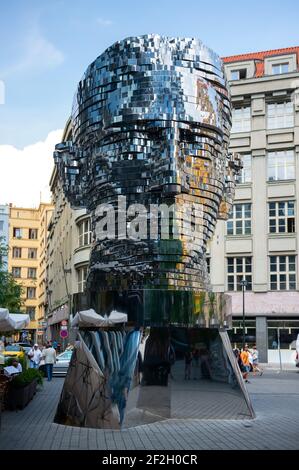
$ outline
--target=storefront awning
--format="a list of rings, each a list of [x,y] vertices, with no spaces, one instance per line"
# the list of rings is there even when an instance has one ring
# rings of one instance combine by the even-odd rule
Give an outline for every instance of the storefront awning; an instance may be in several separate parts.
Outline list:
[[[29,324],[30,323],[30,319],[29,315],[25,314],[15,313],[9,313],[8,309],[4,308],[0,308],[0,331],[3,332],[7,331],[20,330],[26,328]]]

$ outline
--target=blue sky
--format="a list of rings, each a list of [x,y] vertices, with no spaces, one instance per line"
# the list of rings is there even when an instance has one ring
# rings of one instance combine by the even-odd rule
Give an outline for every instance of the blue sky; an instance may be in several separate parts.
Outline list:
[[[196,36],[221,55],[227,55],[299,45],[299,30],[298,26],[299,8],[297,0],[271,1],[205,1],[151,0],[146,1],[136,0],[10,0],[6,2],[2,1],[0,20],[0,78],[5,84],[5,104],[0,106],[0,145],[9,144],[20,148],[46,138],[49,132],[63,127],[71,109],[72,98],[77,83],[88,64],[107,47],[115,41],[131,35],[136,35],[154,32],[172,36]]]

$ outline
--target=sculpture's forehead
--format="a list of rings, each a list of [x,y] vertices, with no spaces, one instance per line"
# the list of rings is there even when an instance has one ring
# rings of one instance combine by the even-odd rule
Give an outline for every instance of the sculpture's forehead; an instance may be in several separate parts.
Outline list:
[[[173,39],[153,35],[126,39],[111,46],[91,64],[80,82],[75,96],[72,115],[74,136],[84,140],[92,133],[117,125],[142,120],[173,120],[211,125],[223,132],[223,109],[230,115],[228,96],[221,60],[217,55],[198,40],[192,39]]]

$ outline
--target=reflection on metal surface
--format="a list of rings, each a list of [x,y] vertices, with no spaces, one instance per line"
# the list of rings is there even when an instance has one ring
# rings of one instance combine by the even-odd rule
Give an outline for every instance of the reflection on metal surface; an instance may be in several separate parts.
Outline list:
[[[81,333],[85,346],[81,345],[68,373],[56,418],[58,422],[70,421],[79,425],[101,426],[98,416],[89,419],[89,405],[81,403],[82,397],[69,406],[73,381],[85,376],[84,368],[92,371],[91,387],[97,397],[102,396],[110,403],[119,425],[141,422],[140,416],[151,413],[160,419],[171,416],[181,417],[185,408],[179,411],[183,392],[199,403],[194,409],[195,417],[228,415],[204,404],[207,398],[212,402],[211,383],[216,395],[228,398],[223,410],[232,407],[231,414],[238,415],[232,396],[246,402],[233,358],[227,355],[228,345],[216,328],[228,325],[231,313],[230,296],[211,292],[206,260],[206,243],[213,235],[217,218],[226,218],[234,195],[235,176],[240,168],[239,156],[228,154],[231,113],[229,95],[220,57],[196,39],[170,38],[155,35],[127,38],[111,46],[89,66],[78,86],[72,110],[72,135],[69,141],[57,145],[54,157],[66,196],[74,207],[86,207],[91,214],[93,241],[87,284],[88,306],[103,317],[109,317],[113,310],[127,315],[128,323],[111,331],[96,328]],[[198,380],[182,379],[185,359],[180,357],[186,348],[203,343],[192,360],[197,363]],[[142,360],[137,345],[142,328],[150,328]],[[170,351],[178,357],[171,368],[168,355]],[[123,342],[122,353],[116,347],[120,334]],[[106,388],[102,395],[97,392],[105,378]],[[163,397],[156,403],[156,386]],[[140,377],[136,377],[136,371],[142,362]],[[89,365],[93,359],[97,365],[90,369]],[[210,378],[204,376],[211,367]],[[225,386],[234,392],[226,394]],[[124,408],[130,410],[126,418]],[[190,337],[199,335],[195,342]]]
[[[65,383],[60,402],[55,418],[56,422],[78,426],[109,428],[129,427],[171,418],[182,419],[192,418],[209,419],[240,419],[251,418],[254,414],[236,361],[232,353],[227,334],[216,329],[198,328],[166,327],[164,328],[149,328],[144,331],[140,342],[140,332],[135,330],[85,331],[82,335],[80,344],[76,347]]]

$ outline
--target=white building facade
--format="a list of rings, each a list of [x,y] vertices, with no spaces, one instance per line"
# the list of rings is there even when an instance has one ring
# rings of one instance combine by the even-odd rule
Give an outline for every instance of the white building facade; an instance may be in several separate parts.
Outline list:
[[[298,253],[299,233],[298,226],[299,202],[299,47],[285,49],[234,56],[224,58],[227,76],[230,81],[233,109],[233,121],[230,144],[230,150],[242,154],[243,169],[238,181],[233,209],[228,222],[219,221],[209,249],[211,280],[215,291],[228,292],[232,297],[234,327],[232,340],[235,345],[242,343],[242,325],[243,305],[241,280],[246,279],[245,307],[246,343],[257,344],[261,362],[279,362],[279,344],[283,362],[293,362],[295,354],[293,341],[299,332],[299,283],[298,272],[299,266]]]

